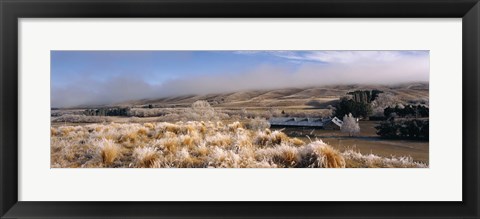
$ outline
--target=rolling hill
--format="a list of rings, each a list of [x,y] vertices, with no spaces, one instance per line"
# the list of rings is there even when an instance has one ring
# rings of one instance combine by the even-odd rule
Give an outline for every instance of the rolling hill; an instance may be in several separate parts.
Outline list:
[[[194,102],[198,100],[206,100],[214,107],[232,108],[243,107],[303,107],[307,106],[312,107],[324,107],[334,104],[341,97],[352,91],[359,90],[369,90],[376,89],[396,95],[401,100],[407,101],[428,100],[429,96],[429,83],[408,83],[410,84],[388,85],[343,85],[315,87],[297,88],[287,88],[271,90],[262,90],[242,91],[218,94],[196,95],[189,95],[151,99],[146,99],[130,101],[114,104],[114,106],[137,106],[153,105],[156,107],[183,107],[189,106]]]

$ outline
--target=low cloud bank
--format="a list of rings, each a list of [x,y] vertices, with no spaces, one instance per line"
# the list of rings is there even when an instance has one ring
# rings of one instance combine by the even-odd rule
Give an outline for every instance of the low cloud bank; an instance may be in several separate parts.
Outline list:
[[[109,104],[132,100],[150,98],[157,98],[192,94],[196,95],[263,89],[276,89],[281,88],[349,84],[391,84],[413,82],[429,82],[429,56],[417,56],[384,60],[380,61],[366,58],[360,58],[348,63],[342,62],[327,64],[307,62],[298,65],[295,69],[289,68],[282,68],[270,65],[257,66],[251,71],[235,74],[211,75],[192,77],[184,77],[180,76],[176,79],[172,79],[158,85],[152,85],[145,81],[131,77],[117,77],[104,81],[100,81],[89,78],[72,81],[68,87],[57,87],[53,86],[51,91],[52,107],[70,107],[82,105],[90,105]]]

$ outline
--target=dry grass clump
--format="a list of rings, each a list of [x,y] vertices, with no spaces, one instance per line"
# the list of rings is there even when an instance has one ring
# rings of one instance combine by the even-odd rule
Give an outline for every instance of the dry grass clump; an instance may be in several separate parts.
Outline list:
[[[289,137],[284,133],[279,131],[275,131],[270,134],[270,141],[272,145],[276,145],[287,142],[289,141]]]
[[[106,165],[108,165],[112,164],[115,159],[119,156],[120,152],[120,147],[114,142],[111,140],[103,139],[100,141],[96,143],[97,147],[99,147],[102,159],[103,159],[103,163]]]
[[[389,158],[383,157],[378,156],[373,154],[369,154],[365,155],[353,150],[348,150],[342,153],[342,154],[345,159],[347,164],[346,167],[349,168],[428,168],[428,164],[413,161],[412,157],[395,157],[393,156]]]
[[[56,136],[58,133],[57,129],[51,128],[51,136]]]
[[[182,135],[178,137],[180,138],[179,139],[182,146],[183,145],[190,148],[195,146],[198,142],[198,138],[192,137],[194,136],[186,135]]]
[[[286,145],[281,145],[274,148],[272,148],[272,155],[273,153],[272,159],[273,163],[280,165],[284,167],[295,167],[299,164],[302,159],[302,158],[297,148]]]
[[[270,146],[279,145],[283,143],[288,143],[291,139],[284,133],[280,131],[275,131],[271,132],[268,128],[263,131],[258,130],[254,139],[255,144],[257,144],[261,146]]]
[[[207,143],[207,145],[216,146],[220,146],[227,147],[231,145],[232,143],[232,136],[228,135],[229,134],[216,133],[215,135],[211,136],[207,136],[205,139]]]
[[[179,145],[179,140],[176,138],[168,138],[168,137],[160,140],[160,147],[162,150],[163,151],[169,153],[174,153],[177,151],[180,144]]]
[[[268,130],[262,131],[258,131],[255,136],[254,139],[254,144],[261,146],[265,146],[269,143],[271,131],[267,129]]]
[[[341,153],[321,141],[316,141],[309,144],[298,147],[293,145],[284,144],[269,148],[259,150],[257,154],[257,158],[262,158],[273,163],[279,167],[313,168],[344,168],[346,165]]]
[[[307,144],[298,138],[290,138],[281,131],[272,131],[268,129],[246,129],[244,124],[237,122],[226,124],[219,122],[196,122],[190,121],[173,123],[139,123],[119,124],[115,123],[105,124],[91,124],[80,126],[63,126],[51,128],[51,166],[61,168],[90,167],[153,168],[205,168],[209,167],[218,168],[333,168],[356,167],[428,167],[424,164],[416,163],[410,158],[385,158],[372,155],[365,155],[352,151],[346,151],[342,153],[319,140]]]
[[[156,162],[158,162],[160,155],[156,148],[152,147],[145,147],[143,148],[135,148],[133,151],[133,156],[135,159],[135,163],[136,167],[145,168],[150,168],[154,166]]]
[[[144,128],[140,128],[137,132],[138,135],[147,135],[148,132],[147,129]]]
[[[154,129],[155,127],[155,125],[151,123],[145,123],[144,126],[145,127],[149,129]]]
[[[232,122],[234,123],[230,124],[227,126],[230,132],[234,132],[238,130],[243,128],[243,126],[240,122],[236,121],[237,122]]]
[[[162,127],[165,131],[170,132],[176,134],[180,133],[181,128],[178,125],[169,123],[164,123],[159,127]]]
[[[306,145],[301,152],[303,157],[301,167],[312,167],[335,168],[344,168],[346,165],[345,161],[343,157],[339,151],[334,149],[330,146],[321,141],[316,141]]]
[[[297,138],[291,138],[293,139],[289,139],[290,143],[296,146],[301,146],[305,144],[305,142]]]

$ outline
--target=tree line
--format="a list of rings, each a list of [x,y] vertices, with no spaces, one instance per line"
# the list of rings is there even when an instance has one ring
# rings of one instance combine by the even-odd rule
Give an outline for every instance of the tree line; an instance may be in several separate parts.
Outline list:
[[[377,130],[377,134],[384,138],[388,138],[393,139],[397,138],[406,139],[410,139],[429,140],[429,121],[426,119],[423,120],[419,119],[399,119],[395,120],[384,121],[379,124],[381,125],[375,127]]]
[[[407,105],[402,108],[398,105],[394,107],[388,107],[384,109],[384,116],[387,118],[394,116],[395,117],[402,117],[400,118],[409,117],[413,117],[417,118],[422,117],[428,117],[429,115],[429,108],[425,106],[421,105]]]
[[[344,97],[340,98],[339,102],[335,108],[335,116],[340,118],[351,113],[354,117],[359,118],[369,118],[373,112],[372,108],[372,104],[383,91],[375,90],[370,91],[366,90],[360,90],[347,93],[349,96]],[[403,118],[408,117],[420,118],[429,116],[429,107],[422,105],[408,105],[404,106],[400,104],[396,104],[395,107],[389,106],[383,109],[383,119],[387,119],[391,117],[399,117]]]

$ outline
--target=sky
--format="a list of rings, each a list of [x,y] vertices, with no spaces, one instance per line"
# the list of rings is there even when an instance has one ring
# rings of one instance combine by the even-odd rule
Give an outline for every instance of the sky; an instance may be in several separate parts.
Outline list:
[[[348,84],[391,84],[429,81],[429,51],[407,51],[51,51],[51,107],[70,107],[86,105],[112,104],[131,100],[186,95],[198,95],[253,90]]]

